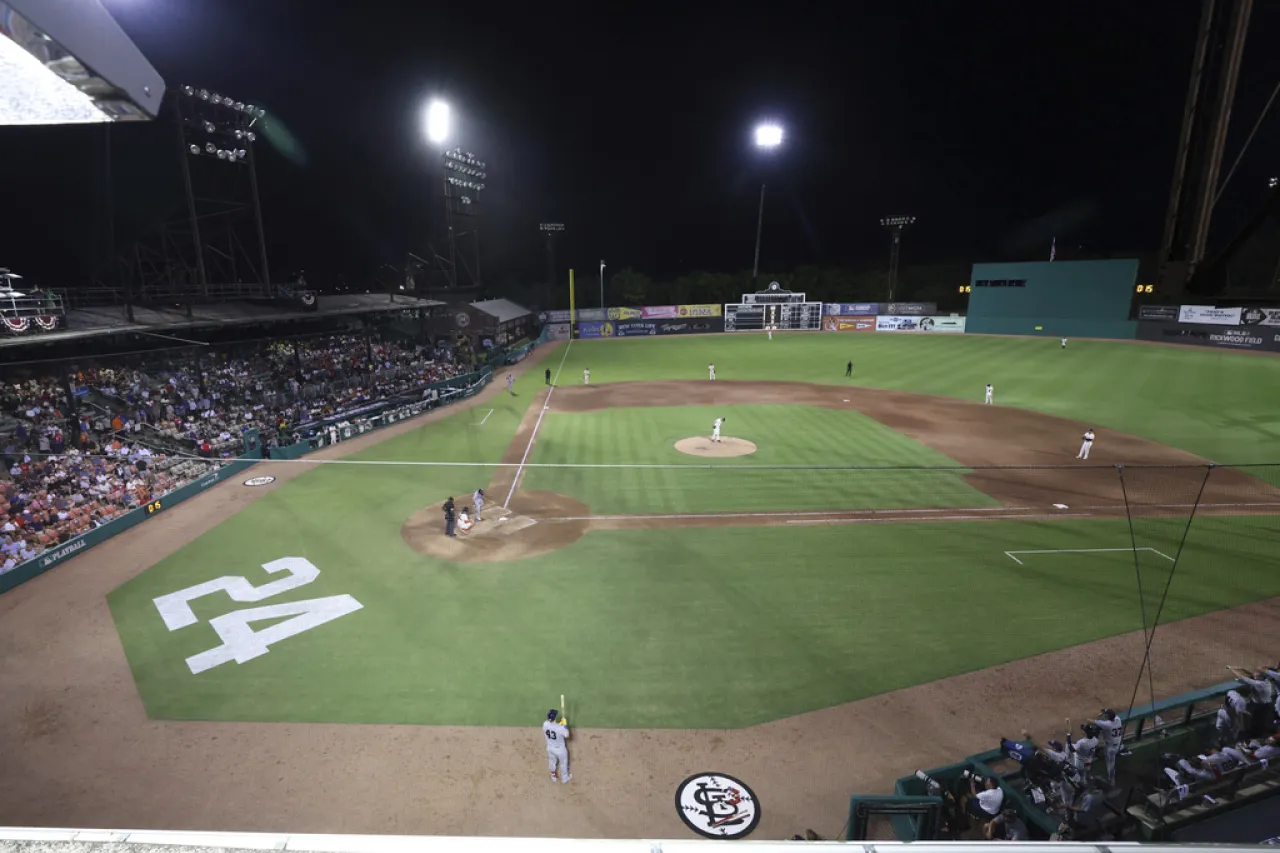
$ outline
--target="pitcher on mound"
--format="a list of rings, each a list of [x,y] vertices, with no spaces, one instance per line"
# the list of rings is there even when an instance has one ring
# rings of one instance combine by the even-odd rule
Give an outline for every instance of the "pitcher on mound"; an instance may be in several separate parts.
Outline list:
[[[713,424],[713,432],[711,438],[711,442],[722,443],[721,434],[721,425],[728,419],[724,418],[717,418]]]

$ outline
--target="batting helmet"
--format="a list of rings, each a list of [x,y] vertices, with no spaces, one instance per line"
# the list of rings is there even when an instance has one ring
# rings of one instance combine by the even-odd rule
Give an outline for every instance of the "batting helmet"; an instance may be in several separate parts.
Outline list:
[[[1092,723],[1086,723],[1081,726],[1082,730],[1087,737],[1096,737],[1100,732],[1100,728],[1096,725]]]
[[[556,721],[559,712],[555,709],[550,709],[547,714],[547,720],[552,722]]]
[[[1116,713],[1113,709],[1109,708],[1103,708],[1101,711],[1101,717],[1109,721],[1114,721],[1116,718]]]
[[[1064,748],[1062,743],[1056,739],[1048,741],[1048,747],[1052,750],[1058,752],[1062,752]]]

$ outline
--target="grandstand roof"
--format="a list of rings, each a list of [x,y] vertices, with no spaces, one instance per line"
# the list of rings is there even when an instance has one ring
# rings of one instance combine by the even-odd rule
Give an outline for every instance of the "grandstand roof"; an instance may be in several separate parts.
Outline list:
[[[497,318],[499,323],[503,323],[533,314],[533,312],[507,299],[493,299],[470,303],[472,307]]]
[[[242,302],[225,302],[192,307],[192,317],[187,317],[182,307],[134,307],[134,322],[126,321],[123,307],[117,306],[74,309],[67,311],[67,329],[35,335],[0,336],[0,348],[95,337],[101,335],[127,333],[155,333],[194,328],[317,318],[321,317],[426,308],[446,304],[438,301],[397,295],[393,301],[385,294],[318,295],[316,310],[306,311]]]

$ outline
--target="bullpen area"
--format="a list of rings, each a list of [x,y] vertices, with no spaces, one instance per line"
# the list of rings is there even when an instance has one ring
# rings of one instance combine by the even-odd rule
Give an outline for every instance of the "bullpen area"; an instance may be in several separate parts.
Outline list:
[[[1275,655],[1267,623],[1280,614],[1280,469],[1274,462],[1280,407],[1260,389],[1277,387],[1280,360],[1132,344],[995,337],[791,333],[559,342],[515,366],[514,395],[499,380],[468,402],[296,461],[262,463],[250,473],[275,480],[250,486],[240,477],[47,573],[0,600],[0,677],[43,699],[5,712],[0,745],[28,785],[0,803],[0,821],[269,830],[688,838],[671,801],[682,778],[713,770],[747,781],[760,801],[759,838],[784,838],[808,826],[835,837],[853,791],[888,790],[905,771],[987,747],[1000,735],[1060,726],[1063,715],[1130,703],[1147,627],[1160,614],[1151,688],[1166,695],[1222,681],[1222,665]],[[563,697],[572,730],[573,784],[550,785],[537,725]],[[445,537],[444,500],[473,512],[476,489],[485,490],[480,520],[456,537]],[[43,767],[84,767],[75,780],[51,777]],[[1087,427],[1098,435],[1087,460],[1077,459]]]

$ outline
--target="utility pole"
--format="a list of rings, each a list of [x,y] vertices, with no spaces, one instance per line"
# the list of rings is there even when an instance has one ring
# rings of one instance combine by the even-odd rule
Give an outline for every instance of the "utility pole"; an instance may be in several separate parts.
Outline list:
[[[881,218],[880,223],[891,232],[891,242],[888,281],[888,301],[893,302],[897,282],[901,239],[902,230],[915,222],[916,217],[907,215],[908,216],[890,216]]]

